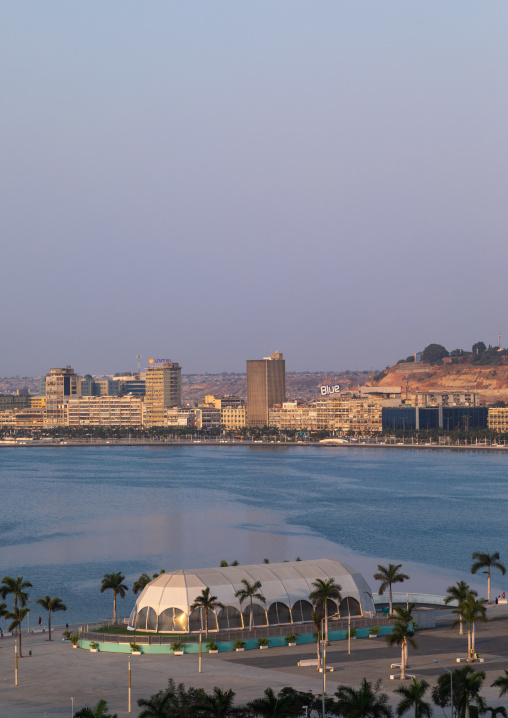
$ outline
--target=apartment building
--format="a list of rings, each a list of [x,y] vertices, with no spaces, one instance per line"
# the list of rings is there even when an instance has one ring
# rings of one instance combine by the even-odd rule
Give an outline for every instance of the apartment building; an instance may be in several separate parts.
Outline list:
[[[318,429],[333,431],[344,434],[350,432],[360,435],[375,432],[382,430],[382,409],[383,401],[377,397],[369,396],[364,397],[351,394],[340,394],[316,400],[317,420]]]
[[[316,406],[300,405],[296,402],[285,402],[281,405],[276,405],[269,410],[269,425],[277,428],[281,431],[287,430],[310,431],[314,431],[318,429],[317,411]]]
[[[69,398],[66,404],[67,425],[71,427],[81,427],[85,426],[122,427],[132,428],[141,426],[143,422],[143,401],[138,397],[130,396],[122,397],[105,395],[97,397],[91,396]]]

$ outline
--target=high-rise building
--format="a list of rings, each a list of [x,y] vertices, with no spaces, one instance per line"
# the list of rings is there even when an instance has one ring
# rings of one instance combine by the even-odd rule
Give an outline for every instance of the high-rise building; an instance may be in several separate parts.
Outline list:
[[[247,426],[264,426],[269,424],[269,409],[276,404],[281,404],[285,401],[286,393],[285,361],[281,352],[274,352],[271,356],[258,360],[247,360]]]
[[[163,426],[165,421],[165,409],[175,407],[181,404],[181,368],[178,363],[170,362],[166,362],[159,366],[151,366],[146,371],[146,380],[144,411],[144,422],[145,426]]]
[[[46,378],[46,399],[45,426],[52,426],[61,425],[66,423],[66,403],[71,396],[81,396],[80,385],[81,378],[74,372],[72,367],[68,366],[64,368],[52,368]]]

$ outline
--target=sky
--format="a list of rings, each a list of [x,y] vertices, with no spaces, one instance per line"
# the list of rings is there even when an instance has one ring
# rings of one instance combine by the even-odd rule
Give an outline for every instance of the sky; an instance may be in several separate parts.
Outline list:
[[[380,369],[434,342],[469,350],[475,341],[508,345],[508,315],[506,311],[508,126],[507,42],[508,2],[468,0],[254,0],[131,1],[3,0],[0,33],[1,88],[0,93],[1,376],[41,374],[54,366],[72,365],[80,374],[136,370],[137,357],[167,357],[181,364],[184,373],[245,371],[245,360],[283,350],[288,371]]]

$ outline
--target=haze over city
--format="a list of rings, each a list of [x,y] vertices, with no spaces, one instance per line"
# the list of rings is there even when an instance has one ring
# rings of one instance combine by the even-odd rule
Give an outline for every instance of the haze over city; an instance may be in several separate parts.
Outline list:
[[[504,297],[507,217],[506,193],[508,89],[506,84],[508,7],[505,2],[368,2],[138,3],[114,0],[108,3],[4,3],[0,55],[4,69],[1,147],[2,245],[2,376],[44,374],[49,367],[70,364],[93,374],[136,369],[136,355],[170,357],[187,372],[245,371],[245,360],[282,350],[292,371],[382,368],[433,342],[469,349],[479,339],[496,345],[499,331],[508,343]]]

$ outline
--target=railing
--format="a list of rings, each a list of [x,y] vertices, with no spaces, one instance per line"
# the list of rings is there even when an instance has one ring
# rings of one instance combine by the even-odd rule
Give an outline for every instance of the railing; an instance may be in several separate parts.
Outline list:
[[[79,630],[80,639],[108,643],[126,644],[135,643],[145,645],[167,645],[183,639],[186,643],[199,643],[199,633],[187,634],[145,634],[133,631],[130,635],[126,634],[104,633],[97,630],[92,630],[91,626],[99,628],[104,626],[106,622],[91,624]],[[315,633],[316,629],[312,623],[302,623],[298,624],[288,624],[269,627],[258,627],[251,630],[238,628],[226,631],[208,630],[208,639],[216,641],[235,641],[239,638],[246,640],[268,637],[283,636],[293,633],[304,635]],[[378,617],[373,619],[358,617],[351,617],[351,627],[358,628],[368,628],[374,625],[383,626],[392,625],[393,621],[387,618]],[[348,619],[329,620],[329,632],[348,630]],[[108,625],[114,625],[110,621]]]
[[[447,596],[417,593],[393,592],[392,597],[393,603],[398,604],[403,604],[410,603],[430,605],[438,605],[443,606],[448,605],[452,607],[457,606],[457,602],[454,598],[449,604],[445,604],[446,597]],[[377,592],[372,594],[373,599],[375,606],[389,604],[389,593],[385,592],[381,597]]]

